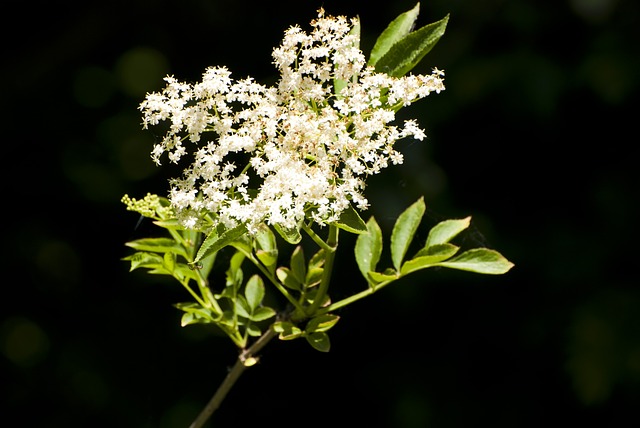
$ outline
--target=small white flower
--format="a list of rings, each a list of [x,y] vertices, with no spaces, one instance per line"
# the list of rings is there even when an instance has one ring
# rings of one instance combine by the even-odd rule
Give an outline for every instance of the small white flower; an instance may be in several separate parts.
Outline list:
[[[170,125],[160,144],[154,146],[151,157],[158,165],[165,151],[171,162],[177,163],[190,153],[194,162],[183,171],[183,178],[171,180],[169,199],[182,224],[188,228],[197,227],[201,215],[208,213],[228,227],[244,223],[250,231],[255,231],[261,222],[292,229],[305,219],[310,219],[321,226],[337,220],[342,212],[352,204],[362,211],[369,206],[363,194],[367,176],[378,173],[389,165],[402,163],[404,157],[393,148],[398,139],[410,137],[422,140],[426,136],[415,120],[408,120],[401,126],[392,125],[397,110],[444,88],[444,72],[435,68],[430,75],[411,75],[395,78],[367,67],[364,54],[358,49],[358,35],[349,33],[358,20],[326,16],[321,8],[308,33],[295,25],[286,30],[282,42],[272,53],[273,62],[281,76],[275,87],[266,87],[249,78],[234,80],[226,67],[208,67],[202,75],[202,81],[192,85],[167,75],[164,91],[148,94],[140,106],[143,129],[165,121]],[[337,79],[346,83],[339,94],[335,93],[334,83]]]

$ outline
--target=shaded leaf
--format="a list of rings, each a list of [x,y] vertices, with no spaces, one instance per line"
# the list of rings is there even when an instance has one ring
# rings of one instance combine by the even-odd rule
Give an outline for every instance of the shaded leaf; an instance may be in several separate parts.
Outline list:
[[[253,313],[261,304],[265,294],[265,290],[262,278],[256,274],[251,277],[247,283],[245,287],[245,296],[251,313]]]
[[[309,344],[315,349],[322,352],[329,352],[330,348],[330,343],[329,336],[324,332],[315,332],[305,336]]]

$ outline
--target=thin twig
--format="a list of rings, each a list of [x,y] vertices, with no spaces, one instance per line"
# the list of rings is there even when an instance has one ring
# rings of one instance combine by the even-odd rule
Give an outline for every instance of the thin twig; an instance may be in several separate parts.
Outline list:
[[[256,359],[255,354],[261,350],[268,342],[276,336],[276,332],[270,327],[252,346],[242,352],[238,357],[236,362],[222,383],[218,388],[216,392],[198,416],[190,426],[190,428],[202,428],[214,412],[219,407],[226,396],[240,376],[246,369],[256,363]]]

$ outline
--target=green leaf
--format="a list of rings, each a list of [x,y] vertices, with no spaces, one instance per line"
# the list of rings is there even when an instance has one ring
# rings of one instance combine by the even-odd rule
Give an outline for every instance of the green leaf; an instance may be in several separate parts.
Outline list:
[[[276,315],[276,311],[273,309],[269,307],[258,307],[253,313],[250,318],[252,321],[256,321],[256,322],[265,320],[271,318]]]
[[[406,74],[418,64],[422,59],[437,43],[444,33],[449,19],[448,13],[444,18],[439,21],[429,24],[415,31],[411,32],[394,44],[391,47],[375,64],[375,71],[382,72],[394,77],[400,77]]]
[[[412,272],[437,265],[437,263],[448,259],[457,253],[459,247],[448,243],[446,244],[442,244],[429,247],[418,252],[413,259],[405,262],[402,267],[400,273],[402,276]]]
[[[311,319],[307,324],[305,330],[306,333],[321,332],[327,331],[331,328],[337,323],[340,318],[339,316],[332,314],[325,314]]]
[[[322,277],[324,273],[324,269],[319,267],[314,267],[309,269],[305,278],[304,283],[306,287],[312,287],[318,285],[321,281]]]
[[[281,322],[276,322],[273,324],[273,328],[276,333],[279,333],[279,339],[284,340],[291,340],[302,336],[303,333],[301,329],[296,326],[292,323],[287,321],[283,321]]]
[[[336,227],[340,228],[351,233],[358,234],[366,233],[367,229],[366,225],[356,210],[350,205],[350,206],[341,213],[338,221],[334,223]]]
[[[310,270],[316,268],[320,268],[324,265],[325,259],[324,249],[319,249],[310,259],[308,265],[308,269]]]
[[[252,314],[261,304],[265,294],[265,290],[263,280],[259,275],[255,274],[249,280],[246,285],[245,290],[245,296],[250,309],[251,309]]]
[[[449,242],[462,231],[469,227],[471,219],[470,216],[463,219],[455,219],[442,221],[432,228],[429,233],[425,244],[425,248],[441,244],[445,244]]]
[[[301,241],[302,237],[300,231],[300,227],[293,229],[287,229],[277,224],[274,224],[273,227],[284,240],[289,243],[293,245],[297,245]]]
[[[176,256],[173,252],[168,252],[164,254],[163,260],[163,264],[166,269],[170,272],[174,272],[176,265]]]
[[[275,235],[266,224],[262,223],[259,227],[253,242],[253,246],[255,250],[256,256],[265,267],[273,274],[276,266],[278,255],[278,250]]]
[[[292,253],[290,261],[290,265],[291,269],[290,272],[295,278],[297,282],[301,284],[305,282],[306,274],[306,262],[304,257],[304,253],[302,248],[299,244]]]
[[[414,237],[416,231],[425,212],[425,205],[422,197],[406,209],[397,219],[392,231],[391,240],[391,253],[392,261],[396,271],[400,271],[403,259]]]
[[[197,263],[202,259],[216,252],[225,247],[246,233],[248,232],[244,225],[240,225],[227,230],[220,235],[219,236],[215,230],[210,233],[200,247],[193,263]]]
[[[128,241],[125,245],[140,251],[149,251],[162,253],[171,252],[186,257],[185,249],[178,243],[174,240],[170,238],[144,238],[129,242]]]
[[[240,316],[248,319],[251,315],[251,309],[245,297],[241,295],[237,295],[235,300],[235,304],[234,309],[235,307],[235,312]]]
[[[384,282],[388,282],[393,281],[399,278],[398,274],[394,272],[393,273],[389,272],[382,273],[376,272],[369,272],[367,276],[367,278],[371,280],[372,283],[378,284]]]
[[[276,276],[284,286],[290,289],[298,291],[302,291],[302,284],[296,280],[295,276],[291,273],[290,269],[285,267],[279,267],[276,271]]]
[[[367,65],[374,66],[380,58],[386,54],[393,45],[405,36],[410,33],[413,28],[419,13],[420,2],[417,2],[414,8],[400,15],[390,23],[386,29],[381,34],[376,41],[371,51]]]
[[[315,332],[305,336],[305,337],[310,345],[315,349],[322,352],[329,352],[330,348],[330,343],[329,336],[324,332]]]
[[[362,274],[369,282],[368,273],[375,270],[381,256],[383,245],[381,230],[374,217],[372,216],[368,221],[366,225],[367,229],[367,233],[360,234],[357,239],[354,250],[357,264]]]
[[[246,327],[247,334],[251,336],[256,337],[260,336],[262,333],[260,327],[254,324],[248,324]]]
[[[137,252],[133,254],[122,258],[122,260],[131,262],[130,271],[140,268],[156,269],[163,266],[163,257],[155,253],[141,252]]]
[[[176,219],[174,217],[173,219],[163,220],[159,220],[153,221],[153,224],[158,225],[156,226],[162,227],[168,230],[185,230],[184,226]]]
[[[515,265],[497,251],[485,248],[478,248],[466,251],[459,255],[447,261],[438,263],[439,266],[485,274],[503,274],[510,270]]]

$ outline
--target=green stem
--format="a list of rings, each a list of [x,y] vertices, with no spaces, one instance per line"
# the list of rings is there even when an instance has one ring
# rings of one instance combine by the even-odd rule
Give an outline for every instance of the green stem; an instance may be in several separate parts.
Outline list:
[[[325,256],[322,279],[315,298],[312,304],[306,309],[305,314],[308,316],[312,316],[315,314],[327,293],[330,281],[334,263],[336,251],[338,244],[339,229],[334,225],[329,225],[329,234],[324,248],[325,250]]]
[[[386,281],[376,285],[375,288],[371,287],[367,289],[348,297],[319,310],[315,315],[322,315],[331,312],[355,302],[363,298],[371,295],[382,288],[394,281],[396,280]]]
[[[299,312],[304,312],[303,308],[300,304],[287,290],[268,270],[263,264],[250,253],[244,253],[249,259],[261,272],[284,296],[296,309]]]
[[[334,248],[329,245],[312,230],[312,228],[303,222],[302,224],[302,228],[312,239],[319,247],[323,249],[327,252],[331,252],[335,250]]]
[[[247,349],[242,351],[233,367],[229,372],[224,380],[208,403],[190,426],[190,428],[201,428],[206,423],[213,413],[217,410],[228,393],[234,385],[242,373],[257,362],[255,355],[258,352],[272,339],[276,336],[276,332],[270,327],[252,346]]]

